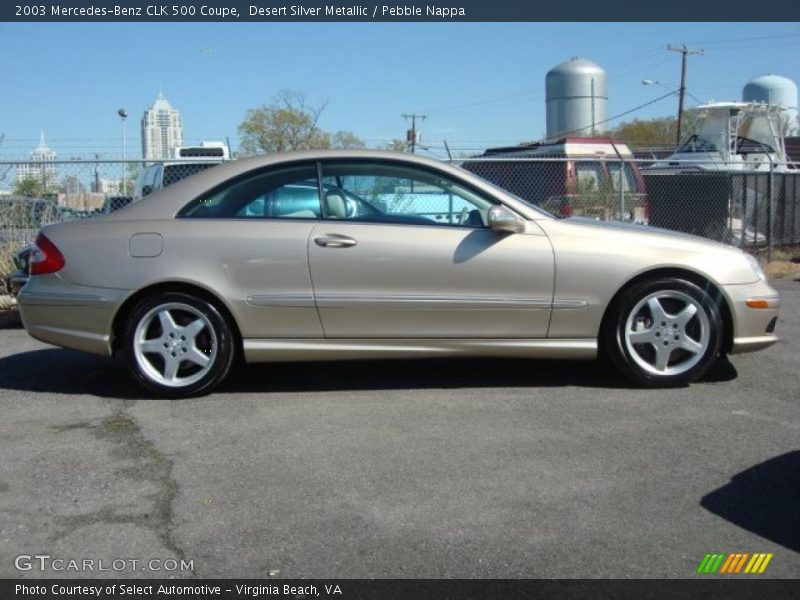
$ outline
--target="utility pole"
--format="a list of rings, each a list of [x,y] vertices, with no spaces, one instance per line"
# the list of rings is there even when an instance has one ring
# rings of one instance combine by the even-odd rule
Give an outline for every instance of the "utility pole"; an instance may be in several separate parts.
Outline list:
[[[417,137],[416,120],[418,119],[423,120],[427,118],[427,115],[412,113],[409,114],[405,113],[401,115],[404,119],[411,119],[411,128],[407,132],[407,142],[409,142],[411,146],[411,154],[415,153],[416,146],[417,142]]]
[[[680,146],[682,133],[682,119],[684,103],[684,99],[686,91],[686,80],[687,58],[689,54],[698,55],[703,55],[705,50],[691,50],[684,44],[680,46],[674,46],[670,43],[666,50],[680,52],[682,57],[681,66],[681,76],[679,92],[679,101],[677,121],[676,148]]]

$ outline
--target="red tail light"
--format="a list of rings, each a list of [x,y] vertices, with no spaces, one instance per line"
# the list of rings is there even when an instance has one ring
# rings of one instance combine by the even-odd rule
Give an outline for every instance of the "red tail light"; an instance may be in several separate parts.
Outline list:
[[[30,256],[29,269],[31,275],[39,275],[55,273],[63,268],[65,264],[65,260],[63,255],[58,249],[43,233],[39,233]]]

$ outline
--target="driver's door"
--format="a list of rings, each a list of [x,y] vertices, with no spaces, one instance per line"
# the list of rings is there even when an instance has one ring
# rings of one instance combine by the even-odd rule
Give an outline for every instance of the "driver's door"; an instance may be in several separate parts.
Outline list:
[[[530,233],[512,234],[493,231],[486,226],[486,216],[493,201],[437,173],[403,164],[380,161],[322,164],[325,218],[316,224],[309,238],[309,263],[315,298],[326,338],[521,338],[546,337],[553,292],[553,253],[548,239],[534,224]]]

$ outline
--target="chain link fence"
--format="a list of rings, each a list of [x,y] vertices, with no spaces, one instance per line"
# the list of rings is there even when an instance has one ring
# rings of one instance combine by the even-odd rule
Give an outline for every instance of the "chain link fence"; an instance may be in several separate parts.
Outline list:
[[[20,256],[19,251],[32,243],[41,227],[48,224],[93,217],[115,211],[147,193],[217,164],[220,160],[194,158],[155,162],[139,160],[90,160],[36,161],[30,159],[0,161],[0,297],[10,291],[9,275],[26,267],[26,256]]]
[[[621,158],[533,158],[481,157],[454,161],[465,169],[558,216],[629,222],[687,233],[740,247],[750,252],[769,255],[774,246],[800,245],[800,163],[741,162],[726,165],[718,161],[692,161],[640,160]]]
[[[741,162],[732,165],[697,161],[682,163],[655,159],[611,158],[518,158],[494,156],[462,159],[453,162],[557,216],[627,222],[685,232],[729,244],[769,257],[774,247],[800,245],[800,163]],[[47,224],[106,214],[130,203],[133,199],[220,162],[204,160],[174,160],[158,163],[135,160],[95,161],[79,160],[38,163],[28,160],[0,162],[0,285],[7,285],[6,277],[21,266],[13,261],[18,250],[34,240],[39,229]],[[405,201],[413,203],[413,211],[438,222],[450,222],[462,207],[453,205],[452,199],[420,187],[403,192]]]

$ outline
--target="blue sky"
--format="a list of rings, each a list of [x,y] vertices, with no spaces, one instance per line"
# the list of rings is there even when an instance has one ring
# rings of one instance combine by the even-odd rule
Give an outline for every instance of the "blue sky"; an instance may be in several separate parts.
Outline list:
[[[127,108],[128,157],[139,156],[139,119],[161,88],[172,104],[181,111],[187,141],[230,138],[235,150],[238,126],[246,110],[268,102],[280,88],[304,91],[311,101],[329,100],[320,125],[327,130],[351,129],[372,147],[403,135],[406,127],[400,113],[415,111],[429,115],[422,125],[423,141],[437,151],[445,139],[456,152],[541,138],[545,124],[544,75],[552,66],[578,54],[605,67],[609,77],[609,115],[620,113],[667,93],[661,86],[642,86],[641,79],[657,80],[671,89],[679,85],[680,55],[665,50],[667,43],[684,43],[707,50],[705,56],[690,58],[688,90],[702,100],[740,99],[741,87],[752,77],[769,72],[800,81],[800,24],[796,23],[545,23],[411,24],[383,23],[41,24],[0,24],[0,135],[5,134],[0,157],[25,156],[37,142],[41,127],[60,158],[121,155],[121,126],[116,110]],[[641,118],[674,114],[677,101],[673,96],[635,113]]]

